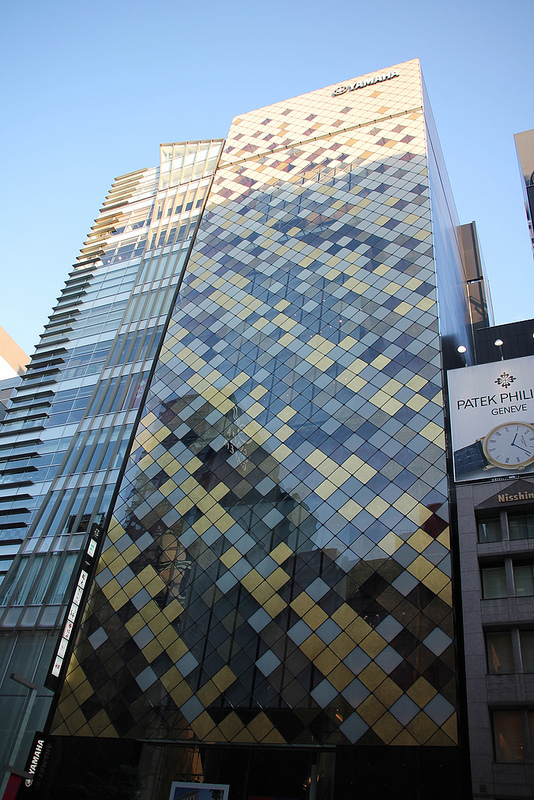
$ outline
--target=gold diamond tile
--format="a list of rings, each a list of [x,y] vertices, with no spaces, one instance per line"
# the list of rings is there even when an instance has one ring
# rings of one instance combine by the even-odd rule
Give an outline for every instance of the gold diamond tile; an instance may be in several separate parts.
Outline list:
[[[325,622],[328,616],[319,606],[314,605],[302,618],[307,625],[313,630],[315,630],[321,625]]]
[[[163,652],[163,648],[159,642],[155,639],[154,639],[142,648],[141,652],[142,652],[148,662],[151,663],[158,656]]]
[[[341,693],[354,678],[354,673],[342,663],[339,663],[328,675],[329,682]]]
[[[379,654],[387,645],[387,642],[375,631],[371,631],[360,643],[360,647],[372,658]]]
[[[375,696],[381,701],[386,708],[390,708],[402,694],[402,691],[396,683],[391,678],[387,677],[374,691]]]
[[[421,710],[406,727],[408,730],[420,744],[424,744],[436,731],[439,727]]]
[[[341,659],[345,658],[354,648],[354,641],[344,632],[342,632],[330,643],[330,647],[335,654]]]
[[[385,707],[380,702],[374,695],[369,695],[357,708],[358,715],[368,723],[372,727],[386,711]]]
[[[311,609],[315,608],[315,604],[311,597],[307,593],[303,591],[297,597],[292,600],[290,604],[295,613],[302,617]]]
[[[422,709],[436,694],[436,689],[431,686],[423,677],[420,677],[406,692],[415,703]]]
[[[385,744],[391,744],[392,740],[402,732],[402,726],[394,716],[387,711],[371,726],[373,730]]]
[[[301,644],[300,648],[310,661],[314,661],[319,654],[325,649],[326,645],[314,632]]]
[[[371,662],[358,676],[360,681],[371,691],[381,684],[387,676],[385,672],[375,663]]]
[[[239,734],[244,727],[244,725],[233,711],[224,720],[219,723],[219,729],[223,733],[225,741],[231,741]]]

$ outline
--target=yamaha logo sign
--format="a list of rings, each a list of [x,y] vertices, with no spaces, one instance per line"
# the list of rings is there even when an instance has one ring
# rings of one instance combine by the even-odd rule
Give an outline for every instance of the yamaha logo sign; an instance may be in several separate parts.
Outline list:
[[[395,70],[390,71],[390,72],[364,79],[348,85],[342,85],[336,88],[332,93],[333,97],[339,96],[345,94],[346,92],[350,92],[387,80],[391,79],[395,77],[399,77],[399,72]]]

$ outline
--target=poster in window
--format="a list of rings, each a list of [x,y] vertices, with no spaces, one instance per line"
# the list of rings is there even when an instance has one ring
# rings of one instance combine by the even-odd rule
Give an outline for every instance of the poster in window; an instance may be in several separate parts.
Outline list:
[[[173,782],[171,788],[169,800],[228,800],[229,785],[225,784],[213,784],[194,782],[189,783],[183,782]]]

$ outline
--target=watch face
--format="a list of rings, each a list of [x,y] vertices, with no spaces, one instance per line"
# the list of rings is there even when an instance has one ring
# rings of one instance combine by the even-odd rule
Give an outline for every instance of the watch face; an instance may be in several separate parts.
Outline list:
[[[489,433],[483,444],[484,453],[489,462],[495,466],[507,469],[522,468],[534,461],[534,426],[528,424],[515,422],[498,426]]]

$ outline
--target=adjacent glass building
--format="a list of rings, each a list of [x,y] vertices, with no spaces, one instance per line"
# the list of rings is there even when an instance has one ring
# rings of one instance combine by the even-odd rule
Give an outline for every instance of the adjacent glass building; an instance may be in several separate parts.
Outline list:
[[[168,798],[172,780],[229,784],[231,797],[335,798],[358,791],[377,798],[425,796],[461,796],[465,786],[455,644],[443,390],[445,366],[453,363],[459,343],[471,351],[470,309],[456,215],[417,59],[245,114],[234,120],[217,167],[221,142],[163,146],[160,168],[119,179],[95,228],[96,242],[79,268],[88,304],[94,280],[102,293],[100,321],[82,305],[64,344],[44,345],[62,383],[38,432],[12,434],[38,440],[37,472],[17,557],[2,587],[3,625],[40,632],[42,624],[57,632],[57,613],[85,532],[94,521],[105,527],[99,565],[61,692],[48,725],[63,763],[105,766],[105,759],[138,767],[145,799]],[[70,777],[50,771],[49,790],[56,797]],[[26,380],[20,403],[38,402]],[[201,210],[197,232],[189,249],[190,233]],[[49,453],[48,473],[38,470]]]
[[[40,685],[19,760],[31,741],[31,730],[43,725],[51,695],[42,685],[64,613],[65,596],[85,538],[93,523],[104,522],[162,334],[182,273],[184,264],[221,149],[221,140],[161,146],[160,167],[124,175],[115,181],[63,289],[18,390],[13,395],[0,432],[1,515],[0,524],[0,630],[0,763],[10,760],[12,744],[26,703],[27,690],[9,677],[13,671]]]

